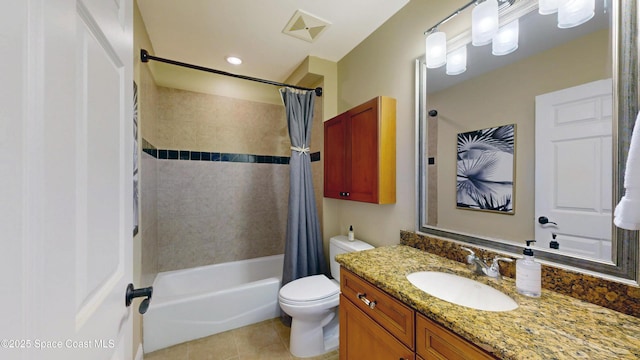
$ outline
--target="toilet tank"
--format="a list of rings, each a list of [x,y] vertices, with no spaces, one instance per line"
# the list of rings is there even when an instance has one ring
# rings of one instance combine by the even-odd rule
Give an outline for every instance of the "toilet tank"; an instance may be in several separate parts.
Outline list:
[[[360,240],[349,241],[347,236],[339,235],[330,238],[330,261],[331,275],[335,280],[340,281],[340,264],[335,261],[335,256],[339,254],[360,251],[364,250],[373,249],[374,247],[367,243]]]

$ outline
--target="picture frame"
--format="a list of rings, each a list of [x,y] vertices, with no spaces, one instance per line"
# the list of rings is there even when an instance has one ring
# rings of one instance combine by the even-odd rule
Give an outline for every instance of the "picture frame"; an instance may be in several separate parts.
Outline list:
[[[465,132],[457,134],[457,146],[456,207],[460,209],[485,211],[513,215],[515,211],[515,195],[514,191],[515,175],[516,124],[510,124]]]

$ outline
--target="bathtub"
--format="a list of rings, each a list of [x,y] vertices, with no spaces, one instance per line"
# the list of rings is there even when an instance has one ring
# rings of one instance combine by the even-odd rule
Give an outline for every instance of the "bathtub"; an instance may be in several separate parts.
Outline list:
[[[278,296],[281,280],[284,254],[265,257],[159,273],[153,284],[154,290],[149,309],[143,317],[143,338],[144,352],[147,353],[177,344],[274,318],[280,315]]]

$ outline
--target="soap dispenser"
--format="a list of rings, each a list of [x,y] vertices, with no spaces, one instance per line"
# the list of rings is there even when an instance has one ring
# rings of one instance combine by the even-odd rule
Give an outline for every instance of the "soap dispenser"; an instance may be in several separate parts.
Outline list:
[[[535,261],[533,250],[530,248],[530,244],[536,240],[526,240],[526,247],[523,252],[524,257],[516,261],[516,289],[518,293],[532,297],[540,297],[541,293],[541,264]]]
[[[556,233],[552,233],[552,241],[550,243],[550,248],[555,249],[559,249],[559,243],[556,239],[557,235]]]
[[[355,241],[354,233],[353,228],[353,227],[354,226],[350,225],[348,233],[348,240],[351,241]]]

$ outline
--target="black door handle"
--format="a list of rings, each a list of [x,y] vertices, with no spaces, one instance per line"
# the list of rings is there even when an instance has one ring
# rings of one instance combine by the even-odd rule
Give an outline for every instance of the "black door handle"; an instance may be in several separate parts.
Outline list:
[[[549,219],[545,216],[541,216],[538,218],[538,222],[543,225],[548,224],[553,224],[557,226],[557,223],[549,221]]]
[[[131,304],[133,299],[139,297],[147,297],[140,303],[139,310],[140,314],[144,314],[148,309],[152,296],[153,291],[153,287],[148,287],[144,288],[134,289],[134,285],[130,283],[127,287],[125,297],[125,304],[128,308]]]

